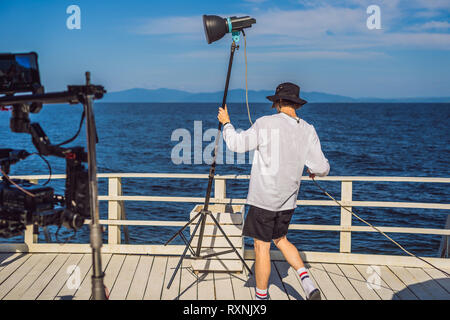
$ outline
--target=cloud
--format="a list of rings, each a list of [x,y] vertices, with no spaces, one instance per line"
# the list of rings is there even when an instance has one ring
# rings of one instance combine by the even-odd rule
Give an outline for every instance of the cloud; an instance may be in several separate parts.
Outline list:
[[[132,32],[140,34],[153,35],[184,34],[188,34],[203,33],[202,16],[194,16],[184,17],[181,16],[177,17],[167,17],[161,18],[149,19],[139,25],[140,26],[132,28]]]
[[[422,9],[439,9],[450,10],[450,2],[447,0],[412,0],[408,1],[404,1],[404,3],[408,3],[411,6]]]
[[[287,58],[290,60],[307,60],[322,59],[345,60],[370,60],[376,58],[389,58],[389,56],[383,52],[365,51],[309,51],[311,50],[295,51],[280,51],[258,52],[252,52],[248,53],[248,57],[253,61],[263,61],[272,60],[276,58]],[[176,54],[175,56],[184,58],[207,59],[217,58],[219,60],[223,60],[226,56],[227,53],[222,50],[205,50],[201,51],[195,51],[183,53],[182,55]]]
[[[370,60],[376,58],[389,58],[386,54],[381,52],[361,51],[357,52],[353,51],[291,51],[287,52],[279,51],[273,51],[275,52],[259,53],[255,53],[250,56],[254,61],[262,60],[263,61],[276,58],[288,58],[291,60],[330,59],[335,60]]]
[[[450,23],[446,21],[431,21],[423,24],[415,25],[410,27],[410,30],[415,31],[422,31],[429,30],[440,31],[449,30],[450,28]]]
[[[366,17],[360,10],[344,8],[336,8],[327,6],[313,9],[301,10],[269,10],[256,17],[258,25],[258,27],[251,31],[255,34],[276,35],[303,37],[310,37],[324,34],[330,30],[334,33],[348,33],[363,32],[366,27]]]
[[[365,9],[374,1],[370,0],[336,0],[331,7],[328,1],[319,0],[315,1],[303,0],[298,2],[306,8],[302,10],[285,10],[275,8],[255,11],[252,16],[256,18],[257,24],[247,31],[249,46],[269,48],[276,47],[279,54],[283,52],[287,54],[309,51],[313,57],[338,58],[362,57],[365,53],[354,52],[350,55],[350,51],[363,51],[372,50],[379,51],[397,49],[427,49],[450,50],[450,43],[449,22],[437,20],[427,21],[414,20],[416,24],[412,25],[408,20],[408,14],[418,13],[417,9],[444,10],[450,7],[450,0],[443,1],[413,0],[409,1],[391,0],[381,0],[377,2],[381,8],[382,30],[368,30],[366,23],[368,16]],[[150,18],[132,31],[146,35],[176,35],[189,40],[197,39],[204,42],[201,16]],[[303,53],[298,56],[306,57],[307,53]]]
[[[260,4],[268,1],[266,0],[243,0],[246,2],[256,4]]]

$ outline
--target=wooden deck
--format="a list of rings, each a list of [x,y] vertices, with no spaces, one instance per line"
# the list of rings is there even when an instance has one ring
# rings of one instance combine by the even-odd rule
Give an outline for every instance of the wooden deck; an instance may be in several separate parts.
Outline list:
[[[110,299],[188,300],[250,300],[254,298],[255,279],[247,274],[210,273],[195,275],[190,269],[188,259],[177,275],[170,289],[165,288],[179,258],[175,256],[129,255],[115,254],[103,254],[103,266],[105,270],[105,284],[110,292]],[[381,266],[371,269],[364,265],[312,263],[308,265],[313,280],[320,289],[324,299],[346,300],[437,299],[450,300],[450,278],[446,278],[442,273],[434,269]],[[25,254],[0,254],[0,299],[55,300],[89,299],[91,295],[91,254]],[[295,271],[282,261],[273,261],[269,287],[270,299],[279,300],[301,300],[306,298]],[[248,264],[253,267],[254,261],[249,260]],[[368,285],[368,281],[374,284],[371,289]]]

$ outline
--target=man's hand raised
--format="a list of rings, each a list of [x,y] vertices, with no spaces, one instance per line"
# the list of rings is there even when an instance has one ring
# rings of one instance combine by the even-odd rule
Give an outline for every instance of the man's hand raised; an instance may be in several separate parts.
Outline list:
[[[230,120],[227,109],[227,105],[225,105],[225,108],[223,108],[219,107],[218,115],[217,117],[220,122],[223,125],[230,122]]]

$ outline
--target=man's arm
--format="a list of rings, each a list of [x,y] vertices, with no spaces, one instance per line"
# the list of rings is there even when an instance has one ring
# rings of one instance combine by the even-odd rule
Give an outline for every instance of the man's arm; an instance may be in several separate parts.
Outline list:
[[[258,139],[256,125],[256,121],[252,126],[252,127],[245,131],[237,133],[233,125],[231,124],[229,116],[227,111],[227,107],[223,108],[219,108],[218,118],[220,122],[224,125],[223,130],[223,137],[229,150],[240,153],[246,152],[257,148],[258,144]]]
[[[305,164],[309,169],[309,174],[320,176],[327,176],[330,170],[330,166],[328,161],[325,157],[322,151],[320,141],[318,135],[313,127],[313,135],[311,145],[310,145]]]

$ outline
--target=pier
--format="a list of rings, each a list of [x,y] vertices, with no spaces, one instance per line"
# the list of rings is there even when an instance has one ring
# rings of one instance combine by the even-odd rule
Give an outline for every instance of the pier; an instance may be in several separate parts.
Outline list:
[[[122,196],[122,178],[199,179],[208,179],[207,174],[173,174],[151,173],[146,174],[120,173],[114,174],[99,174],[98,179],[108,179],[108,194],[99,196],[99,201],[108,201],[108,219],[99,221],[108,229],[108,241],[102,247],[102,262],[105,273],[105,284],[110,292],[110,299],[154,299],[158,300],[189,299],[196,300],[211,299],[250,300],[254,298],[255,279],[246,272],[193,272],[187,259],[170,289],[165,288],[185,246],[122,243],[122,238],[127,239],[127,226],[179,227],[185,225],[183,221],[127,220],[123,201],[182,202],[196,204],[204,203],[201,197],[138,196]],[[369,227],[352,225],[351,214],[342,208],[339,225],[290,224],[290,230],[334,231],[340,233],[339,252],[300,252],[310,271],[311,277],[321,291],[324,299],[353,300],[408,299],[450,299],[450,278],[414,257],[376,254],[359,254],[351,252],[351,236],[353,232],[377,232]],[[88,243],[82,244],[39,243],[31,227],[26,230],[23,243],[0,243],[0,299],[90,299],[91,248]],[[450,183],[450,178],[400,177],[324,177],[315,179],[319,181],[334,181],[341,184],[341,194],[338,200],[346,207],[376,207],[433,209],[448,214],[450,204],[444,203],[397,202],[387,201],[352,201],[353,181],[384,182]],[[288,266],[278,251],[272,253],[272,270],[269,288],[270,299],[293,300],[306,299],[295,270]],[[434,258],[425,259],[445,271],[450,272],[449,243],[450,230],[443,225],[442,229],[375,226],[384,232],[438,235],[442,237],[441,248]],[[249,179],[248,175],[215,176],[213,204],[245,204],[245,199],[227,199],[226,185],[229,180]],[[298,200],[298,206],[339,206],[331,200]],[[253,267],[253,250],[244,249],[244,259]],[[13,178],[27,179],[34,182],[49,178],[45,176],[22,176]],[[65,179],[64,175],[56,175],[52,179]]]

